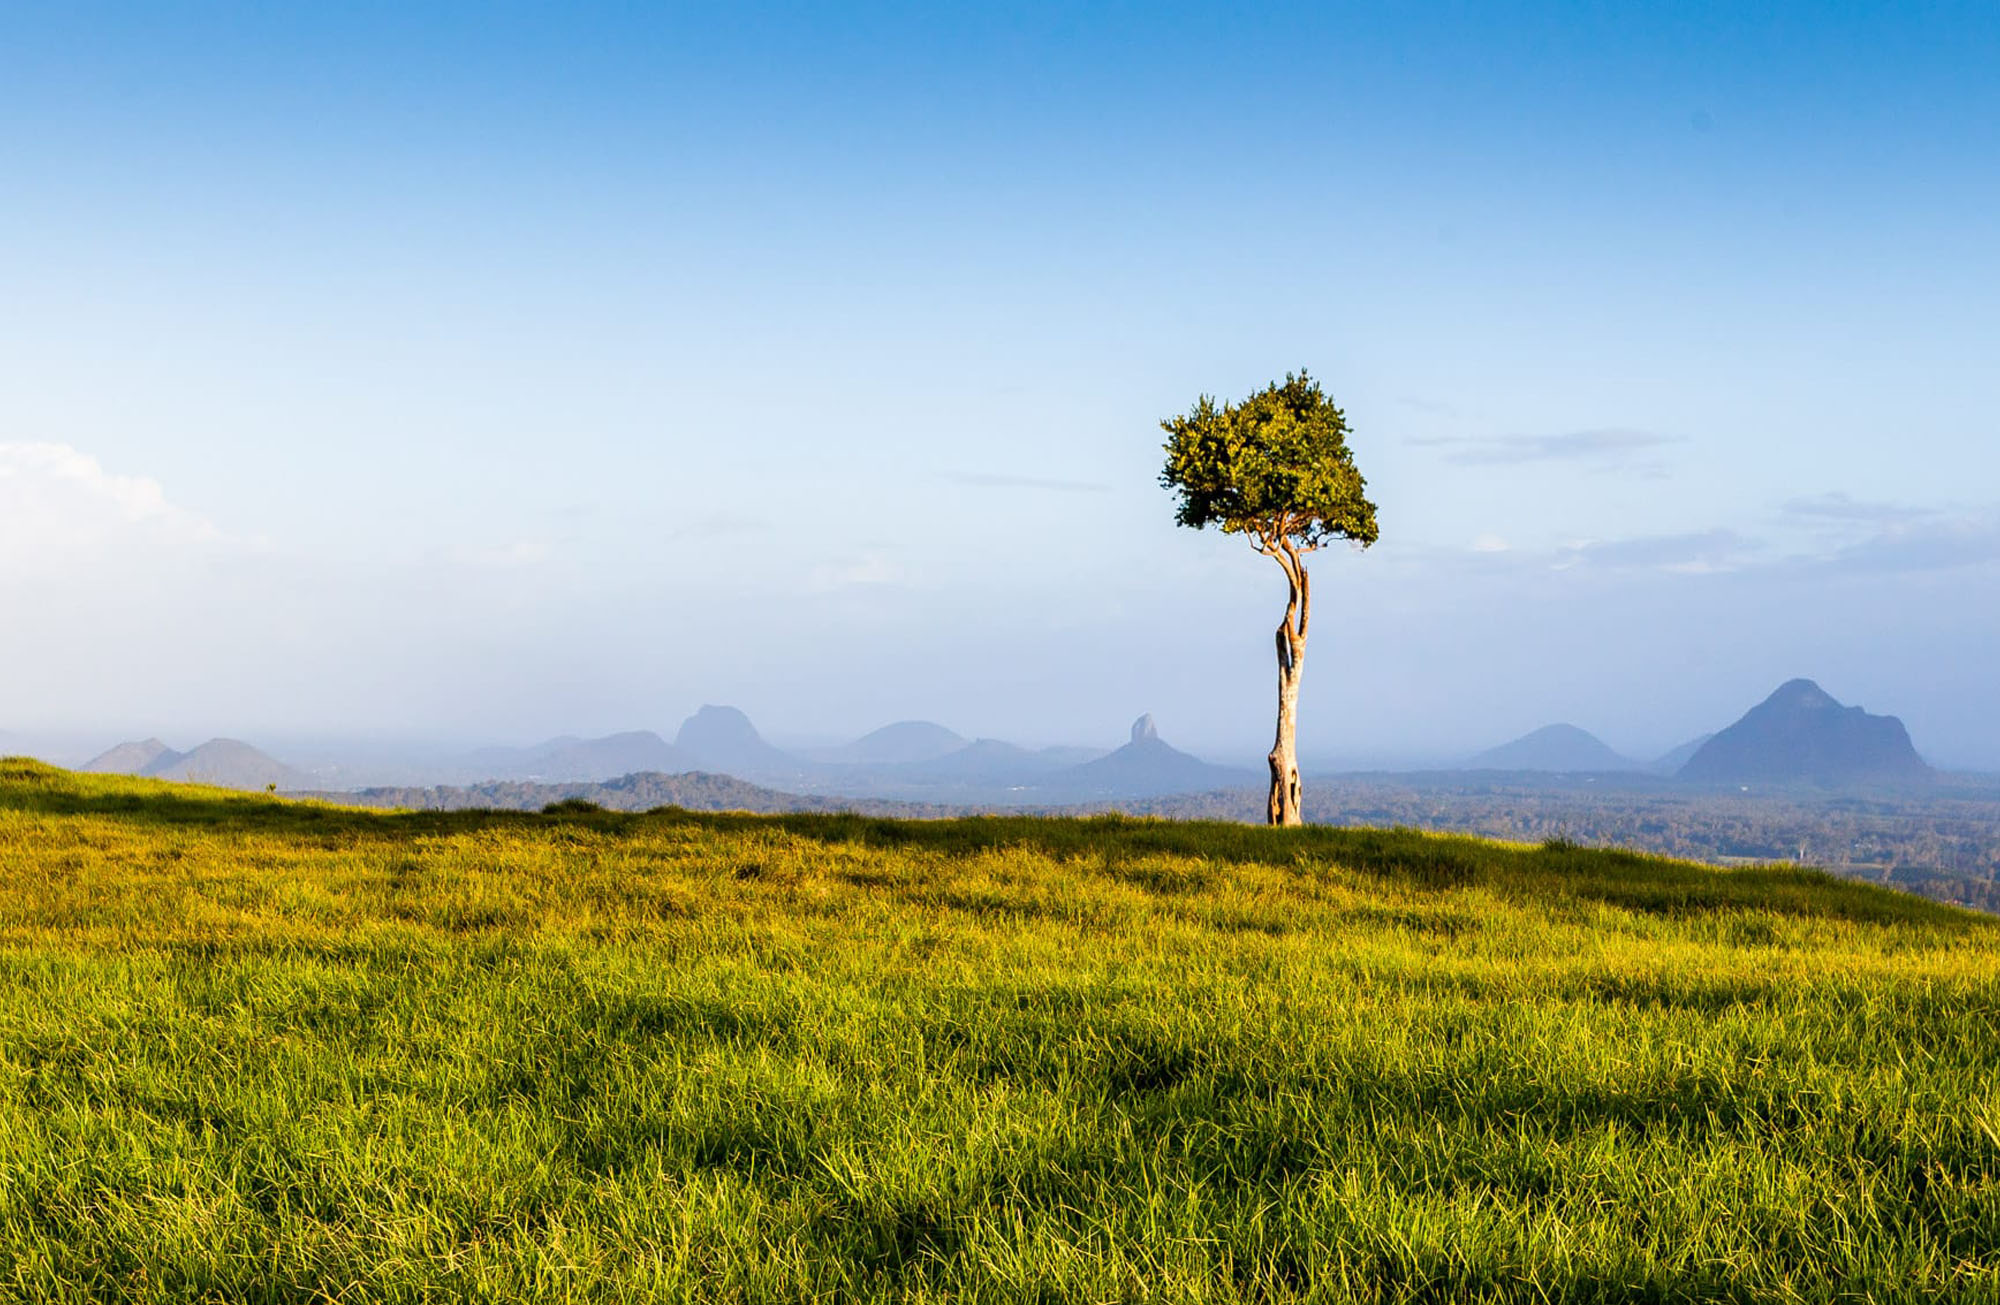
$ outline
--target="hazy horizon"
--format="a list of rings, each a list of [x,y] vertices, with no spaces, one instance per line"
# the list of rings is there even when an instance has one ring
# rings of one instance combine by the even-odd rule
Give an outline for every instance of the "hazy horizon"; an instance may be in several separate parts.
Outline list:
[[[502,737],[397,734],[392,732],[221,734],[196,730],[115,732],[96,730],[11,734],[0,730],[0,755],[14,749],[64,765],[81,765],[117,745],[155,737],[181,753],[216,738],[239,738],[285,762],[305,767],[375,763],[390,768],[462,765],[468,756],[492,749],[529,749],[566,738],[582,740],[603,735],[583,735],[570,731],[555,735]],[[1306,770],[1317,773],[1459,769],[1482,753],[1523,738],[1517,735],[1439,751],[1309,751],[1303,755]],[[752,723],[767,741],[808,761],[816,751],[834,751],[883,726],[911,722],[904,717],[851,733],[819,734],[789,732],[751,717]],[[1204,759],[1255,772],[1269,743],[1195,741],[1163,734],[1169,743]],[[1126,741],[1130,728],[1116,737],[1032,737],[958,732],[968,740],[995,739],[1030,748],[1093,748],[1107,752]],[[1667,746],[1624,747],[1598,736],[1628,761],[1644,766],[1689,743],[1734,723],[1735,717],[1691,731]],[[1939,760],[1916,739],[1919,753],[1942,770],[1990,774],[1994,766]],[[650,732],[672,743],[681,722],[662,725],[636,724],[606,733]],[[1568,721],[1550,721],[1522,733],[1527,735],[1550,725],[1575,725]]]
[[[1567,721],[1641,761],[1731,721],[1793,676],[1904,723],[1934,765],[2000,771],[2000,447],[2000,243],[2000,10],[1847,12],[1800,4],[1641,11],[1160,7],[1152,10],[517,9],[18,11],[0,28],[0,144],[11,184],[0,227],[0,541],[0,751],[13,739],[401,740],[455,746],[675,727],[704,702],[740,706],[777,743],[834,742],[904,718],[1026,743],[1116,745],[1142,711],[1179,748],[1253,763],[1270,741],[1281,576],[1237,538],[1178,530],[1158,478],[1161,418],[1308,366],[1347,413],[1383,542],[1319,554],[1299,742],[1305,760],[1449,760]]]

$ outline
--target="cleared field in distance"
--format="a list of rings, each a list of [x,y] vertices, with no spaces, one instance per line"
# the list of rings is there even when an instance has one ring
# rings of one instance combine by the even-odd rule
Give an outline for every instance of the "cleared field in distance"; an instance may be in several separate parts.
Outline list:
[[[1019,817],[907,823],[821,815],[381,813],[64,771],[0,761],[0,1298],[11,1300],[1276,1300],[1446,1301],[1996,1299],[2000,1279],[2000,921],[1790,867],[1723,870],[1629,854],[1385,831]]]

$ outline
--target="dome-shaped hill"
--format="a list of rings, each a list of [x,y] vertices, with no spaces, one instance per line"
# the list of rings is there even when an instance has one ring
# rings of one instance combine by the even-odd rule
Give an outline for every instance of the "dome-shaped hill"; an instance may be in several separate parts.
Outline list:
[[[673,744],[678,753],[700,768],[746,778],[792,774],[802,769],[798,760],[765,741],[745,713],[732,706],[705,705],[682,723]]]
[[[966,747],[969,741],[951,729],[929,721],[913,720],[893,723],[877,729],[841,747],[822,754],[828,760],[849,764],[872,765],[892,765],[920,763],[939,759]]]
[[[1482,770],[1559,772],[1608,772],[1637,769],[1637,763],[1615,751],[1587,731],[1570,724],[1555,724],[1543,727],[1508,743],[1479,754],[1467,763],[1468,768]]]

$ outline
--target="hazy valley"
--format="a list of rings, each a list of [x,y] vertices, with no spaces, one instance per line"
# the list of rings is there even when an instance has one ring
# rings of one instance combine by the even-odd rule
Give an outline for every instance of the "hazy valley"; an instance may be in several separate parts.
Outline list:
[[[2000,903],[2000,777],[1935,771],[1923,762],[1899,720],[1841,704],[1810,681],[1794,679],[1731,723],[1654,759],[1625,758],[1576,725],[1555,724],[1467,758],[1460,767],[1408,772],[1309,772],[1305,813],[1316,824],[1403,826],[1537,842],[1555,838],[1722,863],[1793,860],[1987,910]],[[1145,715],[1117,748],[1026,747],[995,738],[969,739],[935,722],[903,720],[833,747],[788,750],[775,746],[736,708],[710,705],[687,717],[671,739],[640,729],[597,738],[557,737],[536,746],[374,761],[376,770],[402,768],[404,782],[337,785],[234,740],[216,739],[181,754],[154,739],[119,744],[88,762],[86,770],[299,792],[393,808],[535,810],[566,800],[633,812],[659,807],[764,812],[852,811],[882,817],[941,818],[971,813],[1116,811],[1181,819],[1259,820],[1264,776],[1246,765],[1224,766],[1173,747]]]

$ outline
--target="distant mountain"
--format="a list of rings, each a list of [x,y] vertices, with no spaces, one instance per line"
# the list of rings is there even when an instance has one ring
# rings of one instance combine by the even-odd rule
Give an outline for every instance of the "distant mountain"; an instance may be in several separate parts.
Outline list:
[[[1035,783],[1065,766],[1065,760],[997,739],[979,739],[941,757],[898,765],[891,772],[895,777],[910,781],[1006,787]]]
[[[136,775],[150,774],[155,765],[169,765],[182,756],[155,737],[144,740],[123,742],[102,753],[85,764],[82,769],[88,772]]]
[[[633,774],[605,782],[545,783],[501,780],[463,786],[373,787],[354,793],[321,795],[337,801],[416,808],[487,808],[536,810],[573,797],[619,810],[643,810],[666,804],[704,810],[791,811],[851,811],[885,816],[940,817],[998,810],[1033,811],[1099,810],[1125,800],[1244,788],[1260,781],[1254,772],[1213,766],[1161,742],[1148,716],[1140,719],[1127,746],[1078,766],[1063,764],[1074,749],[1029,750],[996,740],[978,740],[943,758],[896,767],[853,767],[845,772],[849,778],[872,779],[884,786],[867,793],[843,793],[837,789],[808,793],[778,791],[724,773]],[[740,726],[725,719],[722,723],[741,746]]]
[[[494,778],[523,776],[535,772],[541,759],[553,752],[572,747],[585,742],[578,735],[561,735],[527,747],[505,746],[487,746],[478,748],[452,759],[449,769],[462,770],[470,775]]]
[[[929,721],[903,721],[884,726],[842,747],[817,754],[825,760],[844,764],[887,765],[918,763],[935,760],[967,747],[968,739],[943,726]]]
[[[1051,766],[1068,767],[1080,765],[1109,755],[1110,749],[1075,745],[1056,745],[1036,749],[1034,755]]]
[[[557,782],[600,780],[643,771],[677,772],[693,769],[692,760],[652,731],[630,731],[592,739],[564,735],[527,748],[489,747],[465,755],[450,768],[476,779],[521,779]]]
[[[795,775],[806,769],[801,761],[766,742],[741,710],[727,706],[705,705],[681,725],[673,746],[701,769],[717,771],[740,777],[755,778],[776,775]]]
[[[1056,773],[1045,782],[1042,791],[1050,797],[1071,802],[1111,797],[1126,798],[1238,788],[1258,782],[1255,772],[1215,766],[1174,748],[1160,739],[1153,718],[1147,713],[1134,722],[1128,744],[1103,757]]]
[[[1861,707],[1844,706],[1809,679],[1795,679],[1783,685],[1763,702],[1701,746],[1678,772],[1679,779],[1705,783],[1812,784],[1832,788],[1869,783],[1909,784],[1930,782],[1935,773],[1919,758],[1900,719],[1867,714]]]
[[[692,759],[652,731],[630,731],[594,739],[570,741],[542,749],[535,759],[534,773],[549,781],[603,780],[640,772],[674,772],[692,769]]]
[[[1678,746],[1649,763],[1645,768],[1655,774],[1676,775],[1701,747],[1715,736],[1712,732],[1703,734]]]
[[[1050,780],[1078,764],[1105,755],[1104,749],[1065,747],[1030,749],[996,739],[979,739],[938,756],[886,764],[842,764],[829,760],[830,753],[816,753],[814,763],[794,763],[798,768],[788,774],[771,767],[759,776],[759,782],[779,784],[802,792],[872,799],[968,804],[982,808],[995,804],[1017,805],[1033,801],[1054,801],[1043,789]]]
[[[1569,724],[1556,724],[1541,728],[1510,742],[1477,755],[1466,764],[1469,769],[1514,771],[1569,772],[1600,772],[1638,769],[1638,763],[1616,752],[1586,731]]]
[[[239,740],[220,738],[209,741],[185,754],[164,752],[152,763],[137,773],[156,778],[208,784],[229,788],[260,789],[275,785],[278,789],[290,791],[311,788],[313,781],[306,775]]]

